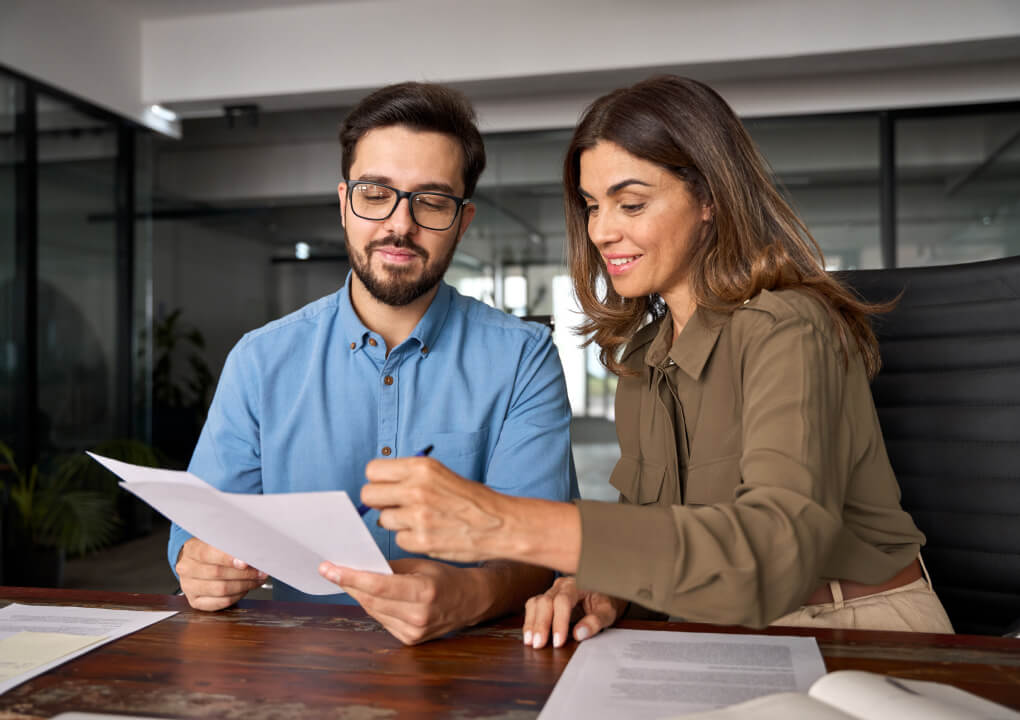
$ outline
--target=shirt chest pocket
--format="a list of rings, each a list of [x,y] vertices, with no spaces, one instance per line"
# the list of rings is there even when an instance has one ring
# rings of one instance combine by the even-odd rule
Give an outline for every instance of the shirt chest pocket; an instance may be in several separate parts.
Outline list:
[[[735,489],[741,484],[740,453],[689,466],[686,473],[684,500],[684,505],[708,505],[733,502]]]
[[[478,482],[483,479],[486,456],[488,432],[484,429],[473,432],[435,432],[416,435],[412,441],[412,446],[420,450],[429,445],[434,446],[430,456],[461,476]]]
[[[660,499],[667,468],[665,464],[651,462],[634,457],[624,456],[617,463],[610,477],[610,484],[616,488],[628,503],[643,505],[657,503]]]

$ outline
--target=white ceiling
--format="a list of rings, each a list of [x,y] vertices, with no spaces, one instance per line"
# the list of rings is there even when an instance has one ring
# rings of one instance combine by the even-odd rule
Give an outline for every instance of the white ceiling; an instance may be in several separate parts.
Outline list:
[[[476,103],[482,127],[492,133],[573,127],[580,112],[596,95],[654,73],[675,72],[708,81],[744,116],[761,117],[1010,101],[1020,98],[1020,1],[884,0],[627,0],[428,0],[203,0],[0,0],[0,64],[171,136],[178,136],[180,127],[149,112],[156,103],[189,118],[221,114],[225,105],[258,104],[264,112],[349,106],[376,87],[413,78],[442,82],[462,88]]]
[[[233,12],[243,12],[268,8],[295,7],[306,5],[331,5],[367,1],[365,0],[301,0],[290,2],[283,0],[104,0],[107,4],[125,12],[133,13],[141,19],[160,19]]]

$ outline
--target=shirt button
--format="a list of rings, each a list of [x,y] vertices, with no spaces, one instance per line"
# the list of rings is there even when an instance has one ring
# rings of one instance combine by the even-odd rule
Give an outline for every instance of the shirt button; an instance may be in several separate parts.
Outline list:
[[[384,377],[383,381],[385,385],[390,386],[393,384],[394,380],[392,376],[388,375]]]
[[[381,451],[382,455],[386,456],[390,456],[392,453],[392,449],[388,446],[384,446]]]
[[[428,346],[422,346],[421,351],[422,355],[427,355],[429,351],[429,350]]]
[[[355,342],[351,342],[350,345],[350,347],[352,350],[356,348],[356,344]]]
[[[373,338],[370,337],[368,340],[369,345],[373,346],[373,347],[377,346],[377,341]]]

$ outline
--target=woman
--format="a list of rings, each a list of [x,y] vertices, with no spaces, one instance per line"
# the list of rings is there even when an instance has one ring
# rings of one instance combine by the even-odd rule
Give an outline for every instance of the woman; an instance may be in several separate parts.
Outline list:
[[[630,602],[691,621],[762,626],[769,624],[953,632],[944,610],[925,579],[918,557],[923,536],[899,504],[899,489],[888,461],[868,385],[881,363],[868,316],[877,309],[864,303],[825,272],[817,244],[775,188],[762,158],[732,110],[713,90],[693,80],[666,75],[608,94],[589,107],[575,132],[565,159],[564,181],[571,271],[578,298],[589,319],[580,330],[600,346],[602,363],[619,375],[615,415],[622,456],[609,481],[621,492],[620,505],[583,501],[573,505],[501,496],[425,460],[372,461],[362,499],[382,511],[381,522],[405,549],[463,562],[500,558],[542,565],[565,573],[546,594],[528,602],[523,639],[535,647],[563,644],[576,605],[584,609],[573,636],[580,641],[615,622]]]

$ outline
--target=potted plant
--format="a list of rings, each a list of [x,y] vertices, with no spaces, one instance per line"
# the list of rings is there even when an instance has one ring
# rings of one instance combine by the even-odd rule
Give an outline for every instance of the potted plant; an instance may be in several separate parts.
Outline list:
[[[106,545],[112,540],[117,523],[112,496],[76,487],[70,465],[64,462],[52,473],[41,473],[37,464],[24,471],[19,468],[9,447],[0,441],[0,458],[6,466],[0,468],[0,490],[6,515],[4,526],[4,584],[40,587],[60,587],[62,580],[64,559],[67,553],[82,554]]]
[[[154,325],[153,332],[154,362],[152,379],[153,409],[153,442],[163,453],[171,465],[182,467],[186,465],[204,422],[214,378],[202,354],[205,348],[204,335],[196,328],[185,324],[181,319],[182,310],[178,307]],[[179,367],[182,362],[186,364],[186,370]]]
[[[146,535],[152,531],[153,511],[149,505],[130,493],[121,491],[118,477],[83,453],[69,457],[61,466],[60,474],[66,476],[73,487],[80,490],[93,491],[108,496],[113,503],[118,523],[110,540],[115,543]],[[104,442],[92,448],[96,454],[137,465],[149,467],[160,467],[166,464],[158,451],[146,443],[130,438],[119,438]]]

